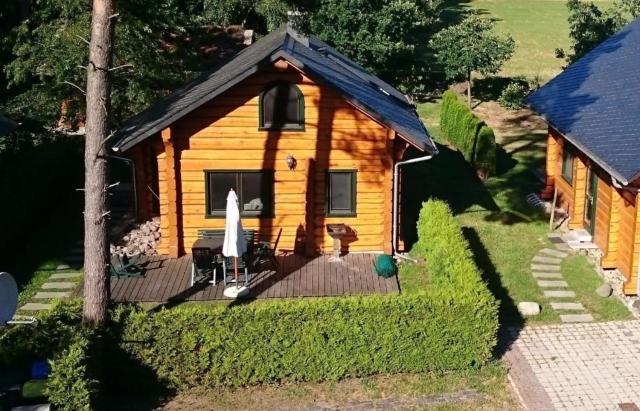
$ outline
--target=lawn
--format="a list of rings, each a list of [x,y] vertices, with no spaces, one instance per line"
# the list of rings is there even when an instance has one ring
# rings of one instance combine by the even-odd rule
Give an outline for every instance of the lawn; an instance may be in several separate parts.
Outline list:
[[[516,42],[517,48],[513,57],[505,66],[500,75],[507,76],[524,76],[528,78],[539,77],[541,81],[546,82],[561,71],[564,61],[555,57],[555,48],[563,48],[568,51],[570,46],[569,31],[567,19],[568,13],[565,0],[472,0],[468,2],[455,1],[450,3],[456,7],[472,7],[492,15],[498,19],[497,28],[500,32],[509,33]],[[607,7],[614,2],[610,0],[596,0],[595,3],[600,7]]]
[[[501,304],[500,319],[502,324],[545,323],[559,322],[559,315],[551,309],[530,270],[530,261],[540,249],[551,246],[547,238],[548,226],[547,216],[527,204],[524,198],[527,194],[540,191],[541,182],[532,171],[541,168],[544,163],[545,125],[526,111],[506,112],[494,103],[484,103],[475,109],[476,114],[485,119],[494,127],[500,147],[498,151],[498,171],[483,184],[458,152],[444,144],[439,132],[439,120],[440,100],[419,105],[419,113],[425,121],[430,133],[439,143],[440,154],[427,163],[406,166],[405,171],[410,185],[423,188],[405,202],[403,212],[411,216],[417,215],[422,202],[431,197],[447,200],[460,220],[477,262],[490,288]],[[599,320],[614,320],[630,317],[626,308],[615,298],[605,300],[596,296],[594,291],[602,281],[585,259],[581,257],[569,261],[561,267],[571,288],[576,292],[578,300]],[[518,313],[516,307],[520,301],[536,301],[542,305],[542,314],[524,320]],[[427,282],[406,268],[409,292],[421,281]],[[402,229],[412,242],[416,239],[415,229],[410,224]]]
[[[448,402],[443,399],[435,409],[444,410],[478,410],[517,409],[517,403],[508,386],[505,368],[498,363],[492,363],[478,370],[469,370],[440,374],[433,373],[413,374],[380,375],[362,378],[347,379],[337,382],[313,383],[285,383],[278,385],[268,384],[229,390],[217,390],[180,393],[176,396],[165,401],[159,409],[168,410],[194,409],[205,410],[222,410],[306,409],[324,405],[329,407],[391,399],[400,399],[409,400],[428,397],[439,398],[449,393],[474,391],[481,394],[481,398],[460,402]],[[125,398],[110,398],[110,409],[125,410],[142,409],[156,399],[127,397]]]

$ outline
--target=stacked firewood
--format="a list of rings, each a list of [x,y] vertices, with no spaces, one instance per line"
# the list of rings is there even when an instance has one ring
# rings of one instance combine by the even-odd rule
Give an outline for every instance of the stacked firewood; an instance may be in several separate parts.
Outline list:
[[[130,256],[139,254],[148,255],[153,255],[157,254],[157,247],[159,243],[161,235],[160,228],[160,218],[155,216],[152,220],[141,223],[124,235],[118,243],[111,245],[111,254],[127,255]]]

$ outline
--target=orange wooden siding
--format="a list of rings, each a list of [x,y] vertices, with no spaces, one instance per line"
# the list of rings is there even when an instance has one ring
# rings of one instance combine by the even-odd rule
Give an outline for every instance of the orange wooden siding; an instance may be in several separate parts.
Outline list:
[[[271,218],[243,217],[243,226],[258,229],[263,240],[274,240],[279,229],[283,229],[279,248],[293,250],[301,233],[311,233],[316,251],[331,251],[332,239],[326,234],[325,223],[345,223],[356,233],[348,247],[350,251],[391,251],[391,221],[392,157],[395,147],[394,133],[354,107],[333,90],[292,69],[279,64],[279,68],[264,71],[249,78],[212,101],[179,120],[170,127],[171,139],[164,138],[164,150],[158,154],[161,229],[171,234],[161,242],[160,252],[172,252],[174,233],[179,231],[177,248],[188,253],[199,229],[224,228],[224,218],[205,218],[205,170],[274,170],[275,217]],[[305,98],[305,129],[301,131],[263,131],[258,129],[259,113],[259,94],[266,85],[275,80],[287,80],[297,84]],[[325,182],[327,169],[357,170],[357,217],[325,217]],[[175,188],[170,180],[174,172],[179,197],[175,208],[170,193]],[[297,168],[289,171],[286,160],[289,154],[297,159]],[[179,220],[176,230],[170,217],[174,212]],[[313,211],[310,219],[307,210]]]

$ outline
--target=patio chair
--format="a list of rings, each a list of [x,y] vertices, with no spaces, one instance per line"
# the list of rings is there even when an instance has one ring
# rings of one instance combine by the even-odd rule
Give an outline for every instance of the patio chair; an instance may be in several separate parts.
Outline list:
[[[192,248],[192,262],[191,285],[192,286],[197,282],[210,277],[212,278],[211,284],[215,284],[217,280],[216,263],[215,265],[213,251],[209,248]]]
[[[255,251],[256,260],[258,264],[262,267],[263,262],[268,262],[272,264],[273,268],[277,270],[279,266],[276,255],[277,249],[281,236],[282,232],[282,228],[280,228],[277,236],[275,241],[272,246],[269,241],[261,241]]]
[[[144,271],[140,264],[142,256],[138,255],[132,258],[126,255],[121,256],[117,254],[112,254],[110,261],[110,275],[118,278],[137,277],[143,276]]]
[[[247,259],[248,255],[246,254],[241,257],[237,257],[238,279],[238,283],[244,278],[244,285],[247,286],[249,279],[249,264],[247,264]],[[224,257],[222,261],[223,267],[223,279],[224,287],[226,288],[228,282],[227,278],[230,277],[235,278],[234,263],[234,257]]]

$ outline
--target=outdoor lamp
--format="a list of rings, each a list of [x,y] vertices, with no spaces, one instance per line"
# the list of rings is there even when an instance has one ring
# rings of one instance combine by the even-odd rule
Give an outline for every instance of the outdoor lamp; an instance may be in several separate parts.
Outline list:
[[[290,154],[288,154],[286,158],[287,165],[290,171],[291,170],[295,170],[295,169],[297,165],[297,160]]]

